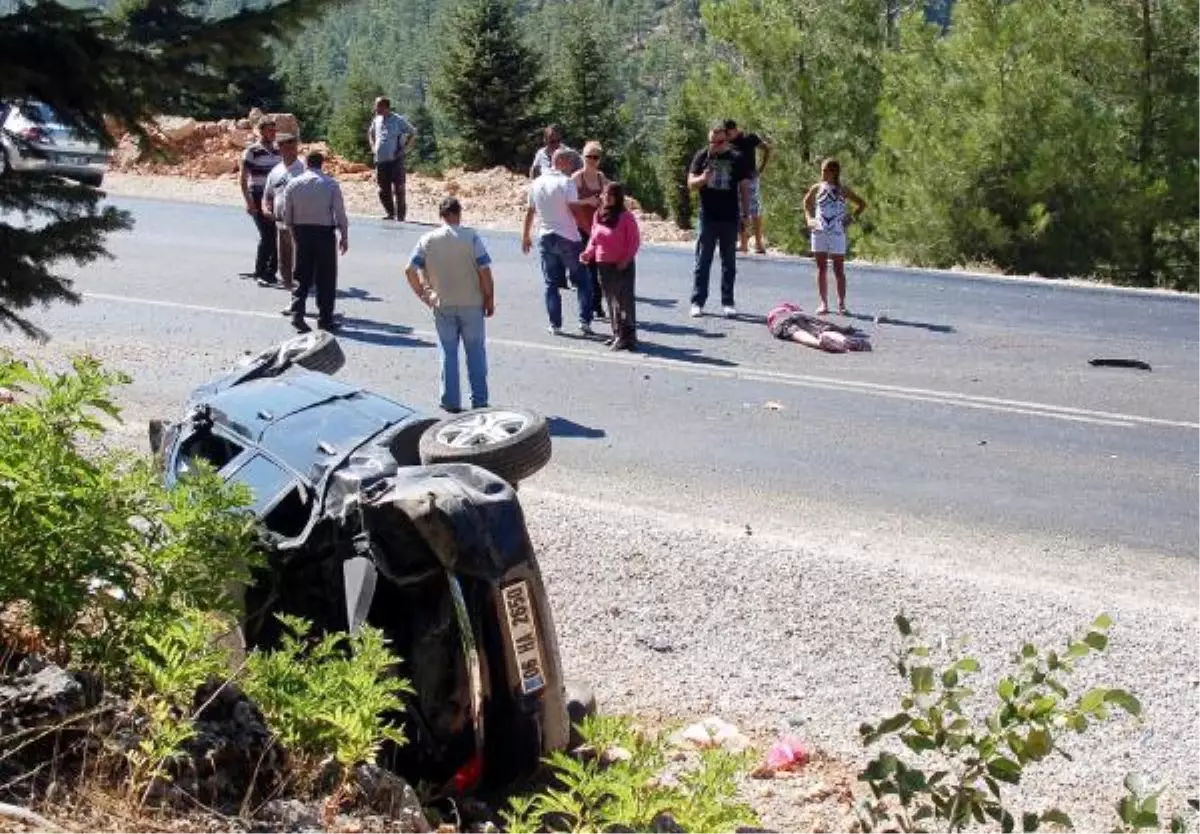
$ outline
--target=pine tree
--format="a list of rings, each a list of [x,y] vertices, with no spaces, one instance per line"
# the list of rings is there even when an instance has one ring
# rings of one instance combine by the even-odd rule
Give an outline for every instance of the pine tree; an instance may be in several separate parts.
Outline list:
[[[423,99],[413,111],[412,120],[413,126],[417,132],[417,137],[413,151],[415,159],[411,167],[415,169],[434,170],[439,169],[439,151],[436,128],[433,116]]]
[[[706,145],[706,127],[703,115],[695,100],[695,90],[688,84],[684,84],[673,96],[669,104],[663,140],[660,181],[665,191],[671,215],[680,229],[691,229],[693,213],[692,193],[687,185],[687,177],[690,164],[695,154]]]
[[[252,63],[266,48],[267,39],[287,37],[320,11],[328,0],[289,0],[268,8],[243,11],[226,18],[210,19],[184,0],[143,0],[126,3],[111,17],[90,9],[71,8],[48,0],[35,0],[0,19],[0,101],[40,101],[49,106],[66,126],[111,148],[116,143],[109,124],[120,122],[141,139],[149,139],[144,124],[185,95],[200,100],[226,92],[228,71]],[[66,260],[82,266],[105,255],[105,235],[133,225],[128,213],[102,205],[100,192],[46,177],[2,175],[0,183],[0,326],[18,329],[30,337],[44,338],[48,335],[20,312],[34,305],[56,302],[79,303],[80,297],[56,268]]]
[[[369,74],[364,61],[356,59],[352,61],[345,89],[334,110],[329,125],[329,141],[331,149],[346,159],[362,163],[370,163],[373,157],[367,138],[367,130],[372,118],[375,98],[384,94],[382,88]]]
[[[611,35],[603,29],[599,17],[588,2],[575,3],[561,25],[565,27],[566,38],[554,61],[555,73],[549,96],[549,120],[564,127],[566,138],[581,147],[585,141],[598,140],[605,149],[610,173],[615,173],[619,165],[625,130],[620,115],[621,102],[617,88]]]
[[[533,51],[522,42],[511,0],[465,0],[448,18],[440,36],[440,59],[433,89],[434,98],[457,134],[458,155],[468,168],[503,166],[521,171],[527,164],[538,137],[538,108],[545,86],[539,62]]]

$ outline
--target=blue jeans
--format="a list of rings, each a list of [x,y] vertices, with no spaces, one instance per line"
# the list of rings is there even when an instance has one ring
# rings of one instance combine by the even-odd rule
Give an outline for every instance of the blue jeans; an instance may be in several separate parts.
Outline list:
[[[721,262],[721,298],[723,306],[734,306],[734,286],[736,278],[736,251],[739,235],[739,224],[738,220],[724,221],[706,220],[702,213],[700,218],[695,253],[694,280],[691,302],[702,307],[707,303],[711,267],[715,250],[719,247]]]
[[[465,355],[473,409],[488,405],[487,366],[485,342],[485,318],[482,306],[443,306],[434,310],[434,319],[439,345],[439,355],[441,360],[440,395],[441,406],[450,409],[461,409],[459,365],[459,344],[461,340]]]
[[[592,275],[579,259],[582,249],[582,243],[571,241],[557,234],[547,233],[538,238],[538,248],[545,287],[545,303],[550,323],[553,327],[562,328],[562,306],[560,290],[564,280],[568,275],[577,288],[580,324],[590,324],[592,320],[595,289]]]

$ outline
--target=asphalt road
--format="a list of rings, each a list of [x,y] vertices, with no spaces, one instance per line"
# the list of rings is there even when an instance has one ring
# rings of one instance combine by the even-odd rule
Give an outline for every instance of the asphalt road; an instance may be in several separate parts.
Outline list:
[[[540,274],[513,234],[487,232],[498,285],[498,312],[489,325],[492,402],[526,405],[552,417],[556,458],[536,482],[548,489],[739,523],[798,529],[836,524],[852,529],[855,517],[890,517],[912,527],[947,521],[981,530],[1066,543],[1077,549],[1101,548],[1198,558],[1198,302],[1192,297],[850,266],[850,308],[875,345],[872,354],[828,355],[772,339],[761,316],[781,299],[815,307],[811,264],[803,259],[740,259],[737,320],[687,318],[691,257],[686,250],[651,246],[638,260],[642,354],[610,354],[598,341],[546,334]],[[189,389],[246,350],[258,349],[292,332],[279,311],[287,297],[237,277],[252,264],[253,230],[249,219],[235,208],[119,199],[136,216],[136,229],[110,240],[115,259],[77,270],[77,287],[86,297],[79,307],[55,306],[35,316],[54,336],[53,351],[90,350],[135,377],[124,397],[132,419],[177,408]],[[346,376],[431,410],[436,402],[437,359],[429,317],[403,280],[402,267],[422,228],[358,218],[352,224],[350,253],[341,261],[339,310],[345,315]],[[1095,357],[1136,358],[1152,364],[1152,372],[1088,366]],[[0,345],[27,349],[19,335],[0,333]],[[564,302],[569,323],[576,304]]]

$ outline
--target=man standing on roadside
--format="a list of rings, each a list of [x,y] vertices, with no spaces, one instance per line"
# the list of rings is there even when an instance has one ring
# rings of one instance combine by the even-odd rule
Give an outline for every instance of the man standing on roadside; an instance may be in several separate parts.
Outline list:
[[[277,256],[283,289],[294,289],[294,244],[290,230],[277,215],[281,213],[283,191],[290,180],[305,172],[305,165],[298,157],[298,138],[291,134],[278,134],[277,139],[281,160],[267,177],[262,200],[262,211],[265,218],[274,222],[276,230]]]
[[[529,179],[536,179],[543,174],[553,170],[553,160],[555,153],[561,149],[569,154],[570,167],[567,172],[568,176],[572,175],[583,167],[583,161],[579,153],[561,142],[561,129],[556,125],[550,125],[543,129],[544,146],[537,151],[529,172]]]
[[[749,231],[753,230],[756,245],[755,250],[757,254],[766,254],[762,233],[762,218],[760,178],[770,158],[771,146],[756,133],[747,133],[739,129],[735,119],[725,120],[725,125],[728,142],[736,152],[742,156],[749,175],[747,182],[749,191],[748,214],[742,216],[741,221],[739,250],[744,253],[748,252]],[[762,160],[760,165],[756,155],[759,148],[762,148]]]
[[[316,289],[319,329],[332,332],[338,330],[333,318],[337,284],[337,255],[348,252],[348,224],[342,193],[337,181],[321,172],[325,157],[317,151],[307,154],[305,172],[289,181],[282,194],[282,222],[291,229],[296,251],[295,284],[290,311],[293,325],[300,332],[308,332],[309,328],[304,319],[307,296],[314,285]],[[340,239],[335,239],[335,231]]]
[[[276,124],[271,118],[263,118],[257,126],[259,139],[244,150],[239,171],[239,185],[247,211],[253,220],[259,235],[254,274],[261,286],[270,286],[276,284],[277,258],[275,224],[264,216],[261,205],[267,177],[280,160],[280,154],[275,144]]]
[[[472,408],[482,408],[488,405],[487,365],[485,342],[485,319],[494,315],[494,284],[490,266],[491,259],[481,238],[472,228],[461,226],[462,208],[456,197],[445,197],[438,208],[443,226],[420,237],[407,265],[406,274],[410,287],[432,311],[438,339],[441,364],[440,389],[440,406],[447,411],[454,414],[462,411],[459,371],[459,347],[460,341],[465,353]]]
[[[552,157],[552,168],[539,176],[530,186],[529,199],[523,227],[522,251],[527,254],[531,251],[533,222],[536,214],[539,257],[544,281],[545,303],[549,319],[549,333],[560,336],[562,330],[562,305],[560,291],[568,275],[578,292],[580,332],[586,336],[594,335],[592,328],[594,288],[590,273],[580,261],[582,242],[573,211],[581,206],[576,185],[569,175],[571,170],[570,151],[560,146]]]
[[[715,250],[719,247],[722,273],[721,291],[723,310],[726,317],[736,316],[734,289],[736,277],[736,255],[740,214],[748,213],[749,192],[747,167],[743,159],[728,146],[724,123],[716,123],[709,132],[709,145],[695,155],[689,169],[688,188],[699,192],[700,205],[690,315],[694,318],[701,316],[708,296],[711,266]]]
[[[375,115],[368,129],[368,141],[373,153],[380,201],[385,211],[385,220],[406,220],[406,154],[415,141],[417,132],[405,117],[391,111],[390,99],[381,97],[376,99],[374,109]]]

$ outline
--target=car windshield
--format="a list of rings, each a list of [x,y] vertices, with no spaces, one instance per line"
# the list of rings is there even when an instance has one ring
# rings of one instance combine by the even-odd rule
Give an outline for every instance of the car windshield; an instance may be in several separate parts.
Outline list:
[[[50,107],[40,102],[29,102],[19,105],[20,113],[28,120],[40,124],[48,124],[57,123],[58,117]]]

